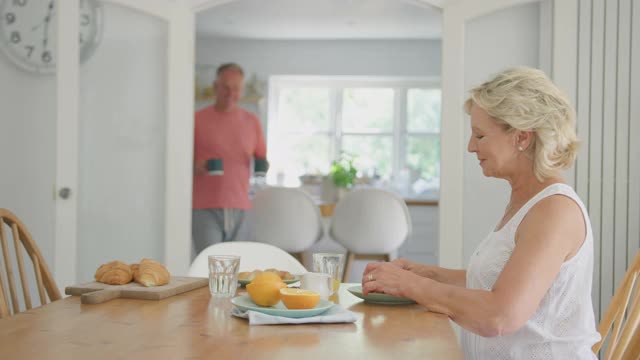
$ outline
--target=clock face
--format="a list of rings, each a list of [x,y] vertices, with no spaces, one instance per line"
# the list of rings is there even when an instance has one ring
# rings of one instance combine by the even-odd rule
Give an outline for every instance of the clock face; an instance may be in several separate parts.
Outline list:
[[[55,72],[56,64],[56,20],[57,14],[56,3],[63,0],[0,0],[0,46],[11,60],[23,69],[39,73],[50,73]],[[97,0],[79,0],[79,30],[80,62],[86,61],[96,48],[100,39],[102,27],[102,8]]]

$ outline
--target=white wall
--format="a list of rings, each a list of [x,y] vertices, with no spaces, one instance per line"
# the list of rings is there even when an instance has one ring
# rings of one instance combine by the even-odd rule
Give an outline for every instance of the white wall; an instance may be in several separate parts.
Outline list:
[[[635,0],[610,1],[606,0],[586,1],[578,1],[578,50],[572,59],[576,65],[577,79],[575,84],[578,121],[577,130],[582,142],[575,169],[576,179],[576,190],[589,210],[594,236],[594,266],[593,299],[596,316],[603,314],[640,246],[640,161],[640,145],[637,140],[640,136],[640,36],[640,3]]]
[[[539,3],[532,3],[506,9],[474,19],[466,24],[465,35],[465,89],[469,89],[487,80],[494,74],[507,67],[521,65],[537,67],[539,58]],[[506,181],[493,178],[486,178],[482,173],[475,155],[465,152],[464,164],[463,249],[463,262],[465,266],[478,243],[493,229],[500,219],[507,203],[510,189]],[[470,137],[470,127],[465,124],[465,140]]]
[[[22,219],[38,244],[49,266],[53,266],[54,226],[54,197],[56,126],[56,85],[54,76],[38,76],[21,71],[10,62],[4,53],[0,53],[0,152],[2,160],[0,162],[0,207],[9,209]]]
[[[80,139],[79,189],[72,189],[72,196],[78,196],[78,281],[91,279],[98,265],[105,261],[116,259],[132,261],[145,257],[164,258],[165,155],[166,151],[167,25],[164,21],[127,8],[104,2],[104,37],[94,55],[80,68]],[[0,206],[11,210],[25,222],[42,252],[51,270],[55,272],[54,253],[54,186],[56,167],[56,92],[55,76],[37,76],[26,73],[13,66],[4,55],[0,54],[0,151],[3,157],[0,167]]]

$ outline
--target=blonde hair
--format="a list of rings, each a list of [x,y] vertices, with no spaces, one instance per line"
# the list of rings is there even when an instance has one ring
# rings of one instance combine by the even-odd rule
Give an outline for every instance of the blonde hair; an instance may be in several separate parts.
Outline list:
[[[541,182],[545,179],[555,175],[560,170],[570,167],[573,163],[577,154],[579,143],[575,130],[575,112],[567,98],[542,71],[527,67],[516,67],[502,71],[492,79],[470,90],[470,96],[464,104],[465,111],[469,114],[473,104],[480,106],[484,110],[508,131],[514,130],[531,131],[535,134],[531,145],[526,149],[526,153],[533,159],[533,169],[535,177]]]

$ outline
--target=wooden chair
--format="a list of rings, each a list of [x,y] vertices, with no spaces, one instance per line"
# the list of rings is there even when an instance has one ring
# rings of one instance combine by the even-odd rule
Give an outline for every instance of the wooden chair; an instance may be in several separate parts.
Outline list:
[[[13,240],[15,257],[20,277],[24,303],[26,310],[32,309],[32,305],[27,274],[22,253],[24,249],[32,261],[34,273],[41,304],[46,304],[45,288],[50,301],[62,299],[60,293],[53,277],[39,249],[24,224],[10,211],[0,208],[0,245],[6,274],[0,268],[0,319],[16,314],[21,312],[14,278],[13,263],[8,244],[8,238],[5,234],[5,224],[10,228]],[[9,290],[5,287],[5,278],[8,284]],[[11,303],[6,295],[10,295]]]
[[[638,251],[633,262],[627,271],[623,279],[622,284],[616,292],[599,325],[598,330],[602,337],[601,341],[594,345],[592,349],[596,354],[602,347],[609,333],[608,347],[602,359],[608,360],[629,359],[640,359],[640,347],[638,343],[640,336],[639,326],[640,322],[640,289],[637,281],[640,270],[640,251]]]

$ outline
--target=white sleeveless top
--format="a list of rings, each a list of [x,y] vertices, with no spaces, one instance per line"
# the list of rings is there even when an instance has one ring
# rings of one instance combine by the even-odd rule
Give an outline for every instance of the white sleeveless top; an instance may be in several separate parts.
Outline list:
[[[574,200],[581,208],[587,228],[586,237],[581,247],[574,256],[562,264],[560,271],[539,305],[536,311],[523,327],[509,335],[488,338],[463,330],[461,341],[466,359],[563,359],[598,359],[591,350],[592,345],[600,340],[600,336],[596,329],[591,296],[593,268],[593,233],[586,208],[572,188],[564,184],[557,183],[549,186],[529,200],[500,230],[492,232],[481,242],[470,260],[466,275],[466,288],[491,290],[494,284],[510,257],[515,246],[515,233],[523,218],[536,203],[550,195],[561,194]]]

